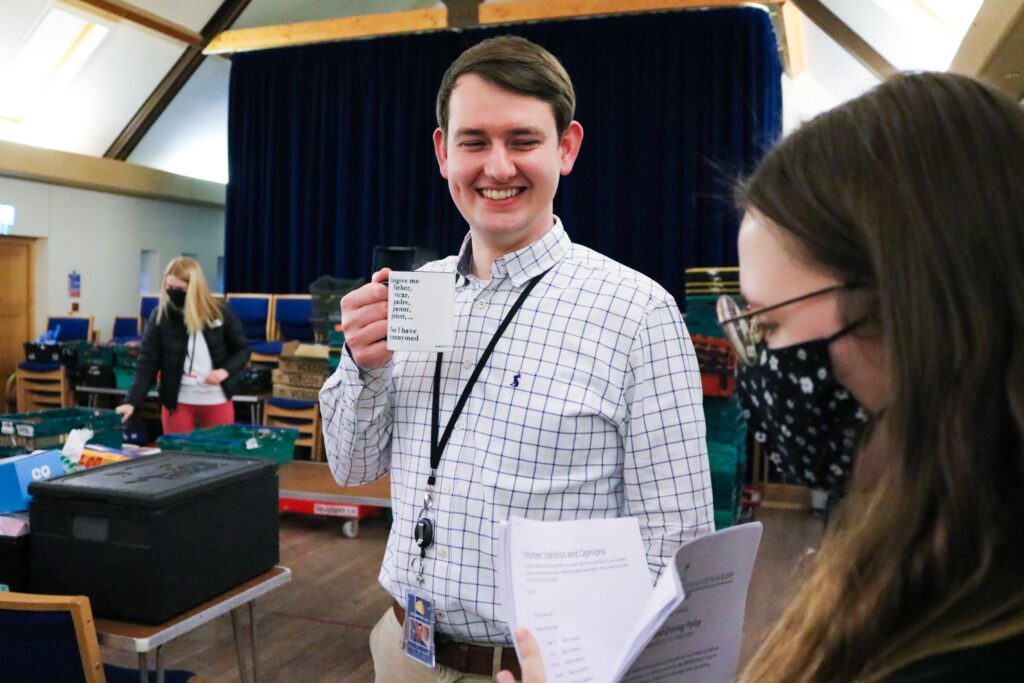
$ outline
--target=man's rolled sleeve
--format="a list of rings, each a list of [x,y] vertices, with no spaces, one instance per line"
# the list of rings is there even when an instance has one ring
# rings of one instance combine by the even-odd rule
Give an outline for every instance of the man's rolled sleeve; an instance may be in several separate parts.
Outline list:
[[[335,480],[342,485],[361,485],[378,479],[389,470],[392,414],[389,398],[392,392],[391,365],[368,371],[360,369],[347,353],[343,351],[338,369],[325,383],[319,393],[323,434],[327,459]]]

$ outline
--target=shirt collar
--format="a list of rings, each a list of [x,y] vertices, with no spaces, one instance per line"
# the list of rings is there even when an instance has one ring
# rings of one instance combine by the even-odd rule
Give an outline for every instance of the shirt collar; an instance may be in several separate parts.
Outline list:
[[[557,215],[551,229],[535,242],[517,251],[504,255],[492,264],[491,272],[492,278],[501,278],[507,274],[514,287],[519,287],[534,277],[548,270],[569,253],[572,243]],[[466,279],[472,274],[472,249],[471,234],[467,234],[459,253],[456,271]]]

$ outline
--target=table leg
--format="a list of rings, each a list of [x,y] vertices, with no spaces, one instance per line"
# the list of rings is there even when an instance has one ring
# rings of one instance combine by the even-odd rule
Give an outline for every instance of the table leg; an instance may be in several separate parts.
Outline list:
[[[231,612],[232,625],[239,668],[241,683],[249,683],[248,669],[245,663],[243,651],[242,635],[240,627],[240,608],[234,608]]]
[[[141,683],[148,683],[148,669],[147,654],[143,652],[138,653],[140,679]]]
[[[163,645],[157,646],[156,655],[157,674],[156,683],[165,683],[164,647]]]
[[[257,632],[257,625],[254,608],[255,599],[248,603],[250,622],[251,649],[252,655],[252,665],[253,683],[259,683],[259,656]]]

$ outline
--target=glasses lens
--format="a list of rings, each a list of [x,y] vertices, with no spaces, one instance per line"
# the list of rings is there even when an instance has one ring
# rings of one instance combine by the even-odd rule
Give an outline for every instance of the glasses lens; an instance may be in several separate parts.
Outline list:
[[[755,350],[751,334],[750,322],[746,319],[734,320],[743,313],[738,304],[733,298],[724,295],[717,301],[716,312],[726,338],[731,344],[739,362],[745,365],[752,365]]]

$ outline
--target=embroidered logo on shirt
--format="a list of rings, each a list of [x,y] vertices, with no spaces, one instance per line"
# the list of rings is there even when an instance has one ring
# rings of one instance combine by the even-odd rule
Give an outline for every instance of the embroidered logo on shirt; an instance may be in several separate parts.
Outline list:
[[[512,382],[510,386],[514,388],[518,387],[520,383],[519,381],[520,379],[521,374],[520,373],[516,373],[513,378]]]

